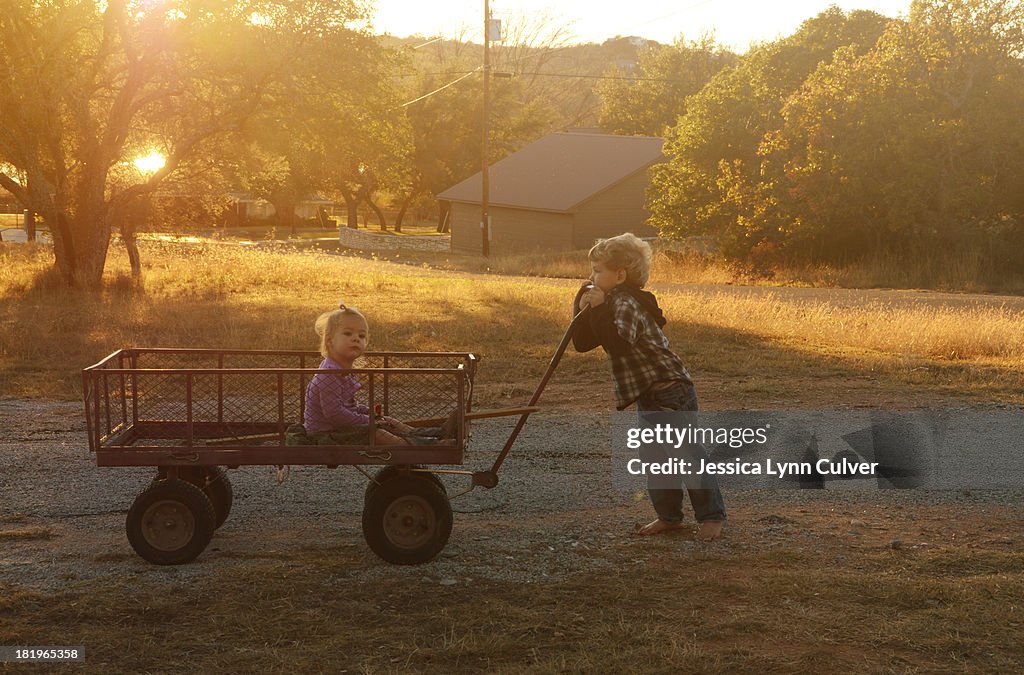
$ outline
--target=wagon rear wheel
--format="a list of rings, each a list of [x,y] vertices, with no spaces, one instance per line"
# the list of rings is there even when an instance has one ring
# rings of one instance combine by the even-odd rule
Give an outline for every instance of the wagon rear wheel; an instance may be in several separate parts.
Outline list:
[[[388,563],[409,565],[425,563],[434,558],[445,546],[452,530],[453,518],[448,497],[432,480],[416,472],[393,477],[375,488],[367,496],[362,519],[364,536],[371,550]]]
[[[364,504],[369,498],[371,494],[384,483],[398,476],[411,475],[411,469],[418,469],[423,468],[419,465],[390,465],[382,468],[376,473],[371,481],[367,484],[364,496]],[[447,495],[447,488],[436,474],[420,471],[416,471],[414,475],[427,479],[434,483],[438,489]]]
[[[137,553],[146,560],[154,564],[171,565],[186,563],[196,558],[207,546],[215,529],[216,515],[211,501],[201,489],[185,480],[177,479],[157,481],[137,497],[128,512],[126,523],[126,529],[129,542]]]
[[[214,508],[216,516],[215,529],[220,528],[229,516],[233,503],[233,489],[226,471],[220,466],[207,467],[205,479],[205,485],[200,486],[209,498]]]
[[[179,476],[184,480],[200,488],[208,497],[213,505],[216,515],[215,529],[220,528],[228,518],[233,504],[233,489],[226,471],[218,466],[203,466],[199,467],[184,467],[179,470]],[[165,467],[160,467],[156,478],[154,478],[153,483],[166,479],[167,472]]]

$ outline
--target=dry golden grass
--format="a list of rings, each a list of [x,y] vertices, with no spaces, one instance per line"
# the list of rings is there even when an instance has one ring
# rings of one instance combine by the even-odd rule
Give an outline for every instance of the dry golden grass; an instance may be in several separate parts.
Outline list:
[[[668,296],[663,303],[680,315],[694,318],[703,316],[706,322],[717,327],[815,346],[833,345],[877,352],[900,357],[917,357],[941,360],[973,360],[980,363],[997,362],[1016,367],[1024,366],[1024,317],[1021,312],[999,307],[894,307],[874,300],[858,307],[840,307],[825,301],[791,303],[774,301],[770,299],[719,294],[708,297],[680,293]]]
[[[882,288],[925,289],[982,292],[1024,292],[1024,277],[997,273],[982,257],[972,252],[954,252],[945,257],[918,258],[911,264],[892,257],[883,257],[870,261],[844,266],[822,265],[784,265],[765,270],[754,270],[739,264],[731,264],[713,256],[655,248],[651,283],[715,284],[769,286],[791,286],[825,288]],[[501,256],[486,260],[474,256],[446,255],[445,262],[431,261],[441,269],[577,279],[588,276],[590,271],[585,250],[580,251]]]
[[[118,348],[133,346],[314,349],[313,319],[340,299],[361,308],[370,320],[372,349],[476,351],[484,356],[483,382],[530,386],[538,380],[568,321],[569,302],[578,282],[573,280],[456,272],[316,251],[272,250],[213,243],[143,242],[145,270],[142,280],[131,280],[121,251],[112,248],[107,284],[101,293],[67,290],[56,279],[47,247],[0,245],[0,396],[76,397],[80,370]],[[743,378],[750,398],[808,379],[819,382],[831,378],[883,380],[877,386],[907,392],[967,390],[1016,402],[1024,388],[1024,323],[1018,313],[1002,308],[841,306],[810,298],[788,300],[723,293],[710,295],[682,290],[659,294],[670,320],[669,337],[699,378],[707,374]],[[607,366],[602,355],[568,356],[557,377],[562,382],[605,382]],[[561,271],[578,279],[585,271],[585,262],[553,256],[542,265],[580,265]]]

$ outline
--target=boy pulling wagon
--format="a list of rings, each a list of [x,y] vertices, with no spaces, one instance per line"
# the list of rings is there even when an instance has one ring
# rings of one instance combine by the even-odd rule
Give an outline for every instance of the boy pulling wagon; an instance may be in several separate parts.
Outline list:
[[[577,296],[574,311],[589,306],[591,310],[572,335],[576,351],[587,352],[599,346],[610,356],[617,410],[623,410],[636,402],[641,423],[654,424],[656,413],[697,411],[698,403],[692,379],[679,358],[669,347],[669,342],[662,329],[666,321],[654,295],[642,289],[649,277],[652,251],[649,245],[632,234],[626,233],[597,243],[589,252],[593,273]],[[697,539],[710,542],[721,535],[726,514],[721,492],[714,475],[685,476],[685,486],[699,526]],[[682,528],[682,491],[678,476],[670,487],[664,487],[665,476],[657,476],[658,488],[649,483],[648,491],[658,518],[639,529],[640,535],[653,535]],[[702,444],[683,445],[679,451],[695,466],[707,456]],[[655,448],[648,460],[664,461],[664,450]]]

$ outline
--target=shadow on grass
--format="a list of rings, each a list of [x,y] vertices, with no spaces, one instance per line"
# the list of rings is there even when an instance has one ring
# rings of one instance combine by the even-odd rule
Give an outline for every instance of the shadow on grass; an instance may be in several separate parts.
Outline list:
[[[80,369],[124,347],[187,347],[233,349],[317,349],[313,325],[318,312],[332,307],[336,298],[311,299],[302,307],[288,306],[288,296],[279,304],[195,286],[156,298],[132,278],[122,274],[97,293],[65,288],[52,270],[38,275],[27,287],[11,291],[0,309],[0,390],[5,396],[74,398],[80,395]],[[829,354],[788,346],[750,332],[720,328],[706,324],[670,322],[668,332],[673,347],[690,369],[701,393],[706,382],[713,381],[712,407],[762,406],[788,397],[806,403],[805,396],[811,390],[819,406],[847,402],[851,386],[867,398],[883,391],[890,401],[914,404],[924,391],[939,396],[960,396],[967,380],[985,397],[1013,396],[1020,389],[1021,373],[1016,369],[960,363],[912,362],[893,355],[887,368],[878,368],[846,353]],[[365,313],[370,323],[372,350],[470,351],[483,356],[479,382],[532,388],[539,381],[570,320],[571,290],[566,291],[564,313],[525,302],[511,287],[484,276],[465,303],[449,296],[434,298],[405,278],[384,279],[372,288],[346,294],[346,299]],[[589,355],[576,355],[570,348],[553,381],[592,387],[596,393],[611,391],[610,370],[600,349]]]

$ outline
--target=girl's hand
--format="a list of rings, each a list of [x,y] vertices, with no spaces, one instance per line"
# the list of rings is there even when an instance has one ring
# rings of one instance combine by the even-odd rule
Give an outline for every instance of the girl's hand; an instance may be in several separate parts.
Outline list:
[[[412,427],[403,423],[395,418],[388,416],[384,416],[381,420],[384,428],[401,433],[410,433],[414,430]]]

